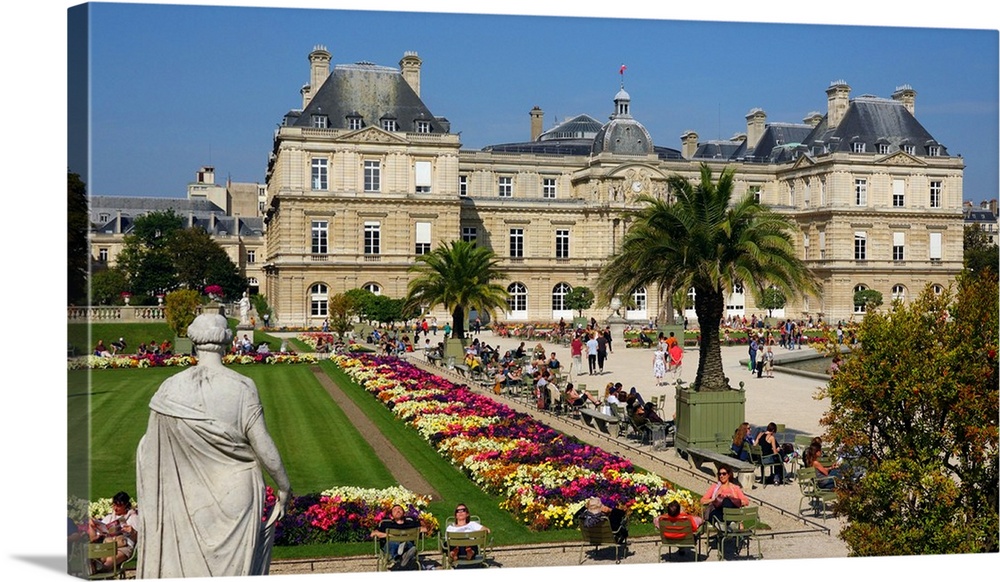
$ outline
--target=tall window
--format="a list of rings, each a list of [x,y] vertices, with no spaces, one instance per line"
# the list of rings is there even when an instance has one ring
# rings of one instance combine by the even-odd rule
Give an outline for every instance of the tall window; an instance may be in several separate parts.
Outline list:
[[[461,237],[464,242],[470,242],[474,244],[477,242],[478,231],[477,227],[462,227]]]
[[[904,286],[900,284],[897,284],[892,287],[891,296],[892,301],[904,301],[906,291]]]
[[[509,232],[509,236],[510,258],[523,258],[524,254],[524,232],[523,228],[512,228]]]
[[[854,232],[854,256],[855,260],[866,260],[867,256],[867,243],[866,232]]]
[[[893,242],[892,253],[893,261],[904,261],[905,236],[905,233],[901,232],[893,232]]]
[[[570,231],[567,229],[557,229],[555,232],[555,259],[569,259]]]
[[[929,191],[929,206],[932,208],[941,208],[942,188],[942,181],[931,181]]]
[[[310,288],[310,312],[313,317],[324,317],[328,315],[328,288],[325,284],[317,283]]]
[[[556,198],[556,179],[552,178],[544,178],[542,182],[542,190],[543,198],[553,199]]]
[[[427,222],[417,222],[415,226],[415,255],[423,255],[430,252],[431,244],[431,223]]]
[[[380,162],[375,160],[366,160],[364,163],[364,192],[380,192]]]
[[[312,190],[328,190],[328,159],[313,158],[311,162]]]
[[[761,201],[761,186],[759,185],[748,186],[748,194],[752,195],[755,202],[760,203]]]
[[[795,187],[794,182],[789,182],[788,189],[788,202],[790,206],[795,206]]]
[[[249,264],[255,263],[256,255],[256,251],[254,250],[247,250],[246,258],[246,262]]]
[[[929,257],[931,261],[940,261],[942,257],[942,233],[938,232],[930,232],[930,238]]]
[[[825,244],[826,242],[825,231],[819,231],[819,247],[820,259],[825,259]]]
[[[365,222],[364,227],[364,254],[369,255],[376,255],[380,254],[380,222]]]
[[[809,234],[803,233],[803,259],[807,260],[809,258],[809,254],[810,238]]]
[[[632,292],[632,301],[634,304],[633,310],[640,311],[646,310],[647,306],[647,293],[645,287],[640,287]]]
[[[431,161],[418,161],[414,165],[416,193],[430,193],[432,184],[431,181]]]
[[[508,176],[504,176],[499,178],[498,183],[498,196],[503,197],[512,197],[512,177]]]
[[[867,206],[867,180],[860,178],[855,180],[855,203],[859,206]]]
[[[103,247],[98,249],[98,261],[102,263],[106,263],[109,258],[109,248]]]
[[[571,289],[571,288],[566,282],[562,282],[553,287],[552,298],[552,311],[562,311],[566,310],[565,303],[565,298]]]
[[[901,179],[893,179],[892,207],[903,207],[905,199],[905,181]]]
[[[468,196],[468,177],[465,175],[459,175],[459,196]]]
[[[314,254],[326,254],[328,251],[328,222],[324,220],[315,220],[311,222],[311,252]]]
[[[508,299],[507,299],[509,311],[514,312],[523,312],[527,310],[527,291],[525,286],[518,282],[516,282],[509,285],[507,289],[508,293]]]

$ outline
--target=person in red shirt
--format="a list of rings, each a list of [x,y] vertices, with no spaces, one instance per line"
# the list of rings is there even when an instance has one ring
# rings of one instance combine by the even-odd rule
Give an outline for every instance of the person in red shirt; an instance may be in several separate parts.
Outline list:
[[[584,345],[579,334],[576,334],[570,344],[572,362],[574,370],[579,374],[582,369],[582,354]]]
[[[694,516],[682,511],[680,504],[675,500],[668,503],[666,514],[655,517],[653,521],[655,527],[659,529],[661,521],[666,521],[672,523],[687,521],[691,522],[692,531],[697,531],[703,522],[702,518]],[[677,532],[661,532],[664,539],[678,539],[685,536]]]

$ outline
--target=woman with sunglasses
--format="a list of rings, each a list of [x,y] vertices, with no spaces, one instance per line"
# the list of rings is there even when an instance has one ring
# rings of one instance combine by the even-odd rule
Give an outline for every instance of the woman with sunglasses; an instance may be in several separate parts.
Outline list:
[[[482,530],[489,534],[490,530],[478,522],[469,520],[470,514],[466,504],[460,504],[455,508],[454,522],[447,525],[446,532],[451,533],[462,533],[473,532]],[[478,551],[478,546],[467,546],[465,550],[466,559],[472,560]],[[449,552],[451,560],[454,564],[458,559],[459,548],[450,548]]]
[[[731,480],[733,475],[731,469],[725,465],[718,469],[718,481],[710,487],[701,500],[707,511],[706,519],[722,521],[723,508],[739,508],[749,505],[749,501],[742,489],[735,481]]]

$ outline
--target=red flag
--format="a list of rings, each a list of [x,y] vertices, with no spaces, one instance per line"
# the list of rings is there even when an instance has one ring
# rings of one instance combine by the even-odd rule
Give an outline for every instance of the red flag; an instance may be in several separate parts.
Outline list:
[[[627,68],[625,64],[622,64],[620,68],[620,75],[622,75],[623,76],[626,69]]]

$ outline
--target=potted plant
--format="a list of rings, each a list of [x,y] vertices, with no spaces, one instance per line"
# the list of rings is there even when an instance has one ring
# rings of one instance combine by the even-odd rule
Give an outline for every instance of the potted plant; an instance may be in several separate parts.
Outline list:
[[[192,352],[193,345],[186,332],[188,327],[193,321],[201,304],[200,294],[196,291],[187,289],[182,289],[166,294],[165,299],[165,315],[167,324],[174,331],[174,352],[178,354],[187,354]]]

